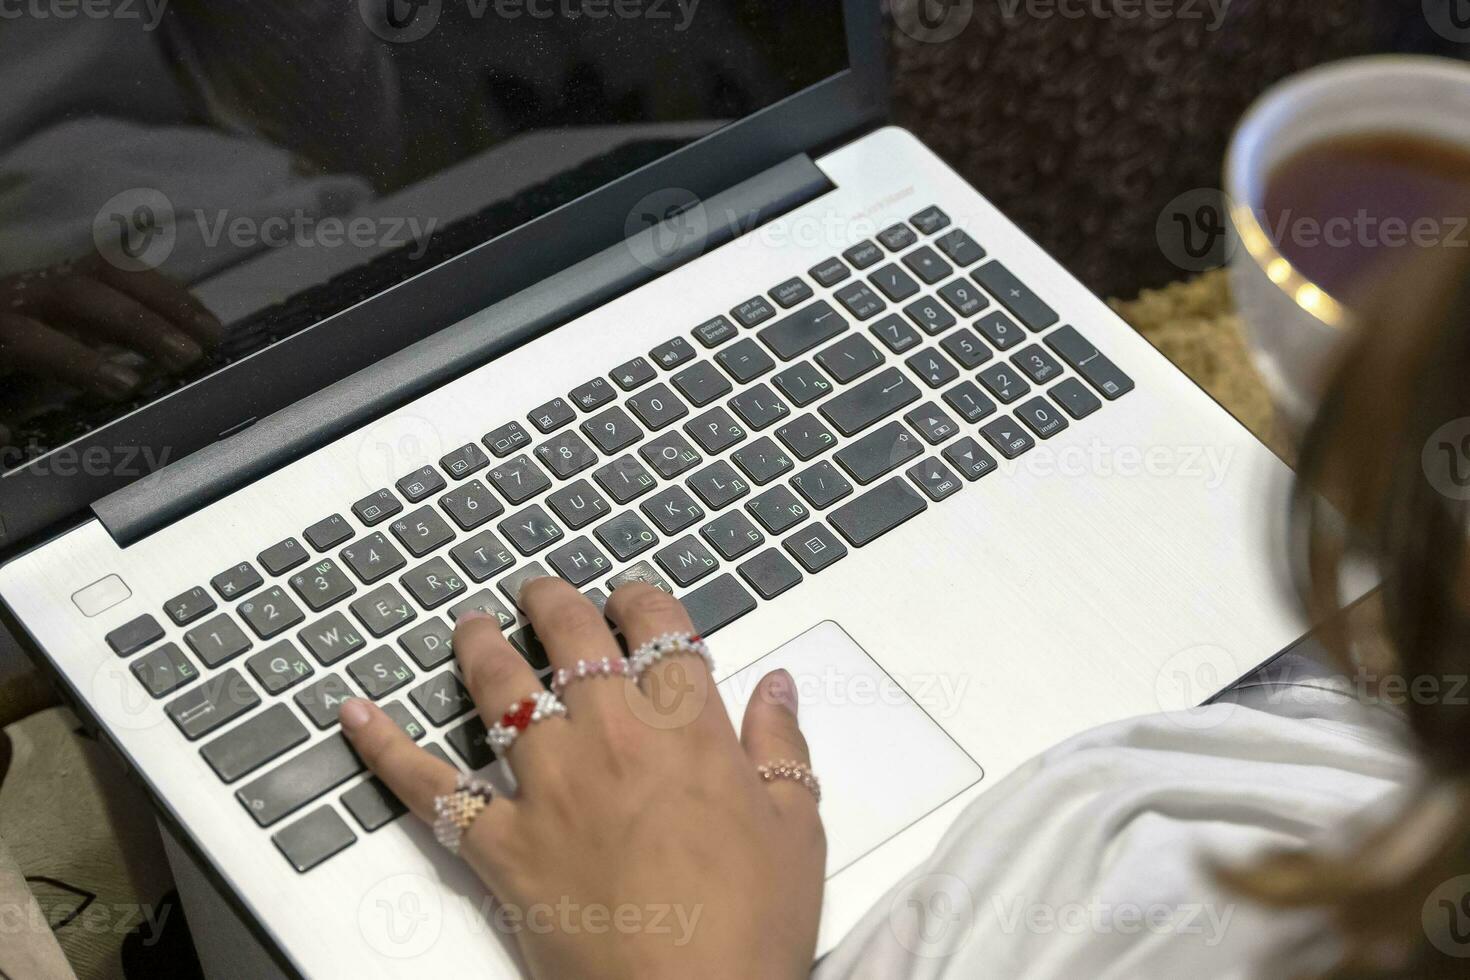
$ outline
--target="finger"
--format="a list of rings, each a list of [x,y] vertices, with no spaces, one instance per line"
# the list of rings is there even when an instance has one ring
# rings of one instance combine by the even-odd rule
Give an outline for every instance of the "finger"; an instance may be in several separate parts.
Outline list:
[[[498,618],[478,612],[471,612],[460,616],[453,635],[452,645],[466,685],[486,726],[491,727],[519,702],[542,691],[543,687],[532,668],[502,634]],[[509,749],[518,780],[523,782],[528,769],[526,763],[537,755],[537,744],[544,746],[549,732],[528,730]],[[533,729],[548,727],[543,723],[532,725]]]
[[[781,669],[766,675],[758,685],[747,707],[742,725],[741,739],[752,768],[786,761],[811,766],[810,750],[799,725],[799,693],[793,677],[788,671]],[[783,812],[816,811],[814,796],[806,787],[792,780],[776,779],[767,784]]]
[[[663,658],[640,678],[639,687],[664,719],[657,727],[676,727],[686,724],[699,724],[712,731],[722,729],[733,737],[733,729],[706,663],[696,655],[682,653]],[[624,634],[631,655],[653,639],[669,634],[693,635],[695,631],[687,612],[679,601],[664,591],[642,582],[633,582],[616,589],[607,603],[608,615]]]
[[[348,699],[339,711],[343,733],[367,766],[415,816],[428,823],[435,821],[434,799],[455,790],[458,773],[453,767],[420,748],[392,719],[370,702],[359,699]]]
[[[129,397],[141,382],[141,378],[128,368],[109,362],[96,351],[30,317],[0,313],[0,361],[34,375],[59,381],[106,399],[116,401]]]
[[[554,668],[576,671],[578,662],[621,661],[623,657],[605,617],[591,601],[562,579],[545,577],[527,582],[520,593],[520,601]],[[566,700],[569,706],[586,706],[594,710],[626,707],[624,684],[620,677],[606,678],[595,677],[571,684],[567,691]]]
[[[198,343],[208,348],[217,347],[224,339],[225,329],[219,320],[184,287],[156,270],[126,271],[100,258],[86,266],[94,277],[133,298],[187,333]]]
[[[150,357],[170,370],[180,370],[198,361],[204,355],[201,346],[185,333],[132,297],[99,280],[75,274],[46,294],[44,309],[47,315],[94,336],[128,347]]]

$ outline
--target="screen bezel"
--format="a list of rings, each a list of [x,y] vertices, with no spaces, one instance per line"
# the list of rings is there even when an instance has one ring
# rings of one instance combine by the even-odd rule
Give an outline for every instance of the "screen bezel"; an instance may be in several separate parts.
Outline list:
[[[417,275],[380,294],[25,464],[0,478],[0,558],[82,516],[94,502],[148,475],[155,468],[185,457],[520,290],[623,239],[626,216],[638,200],[659,189],[678,186],[704,199],[800,153],[816,153],[883,121],[888,111],[881,6],[871,0],[844,0],[843,11],[848,53],[848,68],[642,168]]]

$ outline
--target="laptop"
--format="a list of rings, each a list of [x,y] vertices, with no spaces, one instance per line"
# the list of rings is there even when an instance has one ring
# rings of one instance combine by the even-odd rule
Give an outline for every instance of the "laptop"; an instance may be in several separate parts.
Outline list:
[[[796,676],[830,843],[820,949],[827,950],[928,853],[963,806],[1031,756],[1076,733],[1124,717],[1202,704],[1308,632],[1284,585],[1279,528],[1291,477],[1284,465],[911,134],[888,124],[879,5],[866,2],[704,3],[687,23],[658,18],[515,20],[445,2],[392,10],[344,51],[370,51],[377,77],[399,77],[391,123],[411,135],[439,132],[430,164],[385,166],[391,141],[292,137],[302,126],[228,128],[230,139],[270,140],[370,189],[361,207],[457,172],[478,180],[496,151],[546,130],[594,130],[603,141],[541,139],[541,182],[454,212],[459,228],[410,261],[368,246],[351,287],[299,296],[270,275],[274,254],[236,260],[240,324],[285,311],[221,362],[125,406],[74,405],[0,481],[8,560],[0,570],[6,624],[34,650],[82,718],[146,786],[163,820],[286,974],[415,977],[475,962],[487,976],[517,976],[513,947],[481,885],[366,772],[337,729],[336,706],[347,696],[373,697],[429,752],[509,786],[470,704],[453,696],[452,620],[469,608],[492,612],[530,663],[545,671],[545,655],[515,600],[532,575],[560,574],[600,603],[622,582],[646,580],[679,596],[713,647],[722,697],[738,712],[763,674],[783,666]],[[330,45],[320,54],[322,79],[253,118],[360,119]],[[244,30],[217,56],[247,62],[273,40]],[[166,148],[188,127],[150,130]],[[450,102],[477,121],[449,126]]]

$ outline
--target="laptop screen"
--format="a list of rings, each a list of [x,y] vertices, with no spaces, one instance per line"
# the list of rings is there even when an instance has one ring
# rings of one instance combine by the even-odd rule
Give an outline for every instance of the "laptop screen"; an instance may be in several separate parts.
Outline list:
[[[840,0],[155,0],[23,7],[0,36],[0,319],[0,472],[15,468],[436,265],[845,69],[848,58]]]

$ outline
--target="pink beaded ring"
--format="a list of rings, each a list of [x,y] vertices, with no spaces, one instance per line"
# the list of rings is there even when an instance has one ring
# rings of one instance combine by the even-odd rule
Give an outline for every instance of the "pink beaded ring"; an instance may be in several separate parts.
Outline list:
[[[624,677],[630,674],[629,662],[621,657],[614,658],[606,657],[594,661],[579,660],[573,668],[559,668],[552,677],[551,691],[560,698],[569,687],[580,681],[597,678],[616,677]]]

